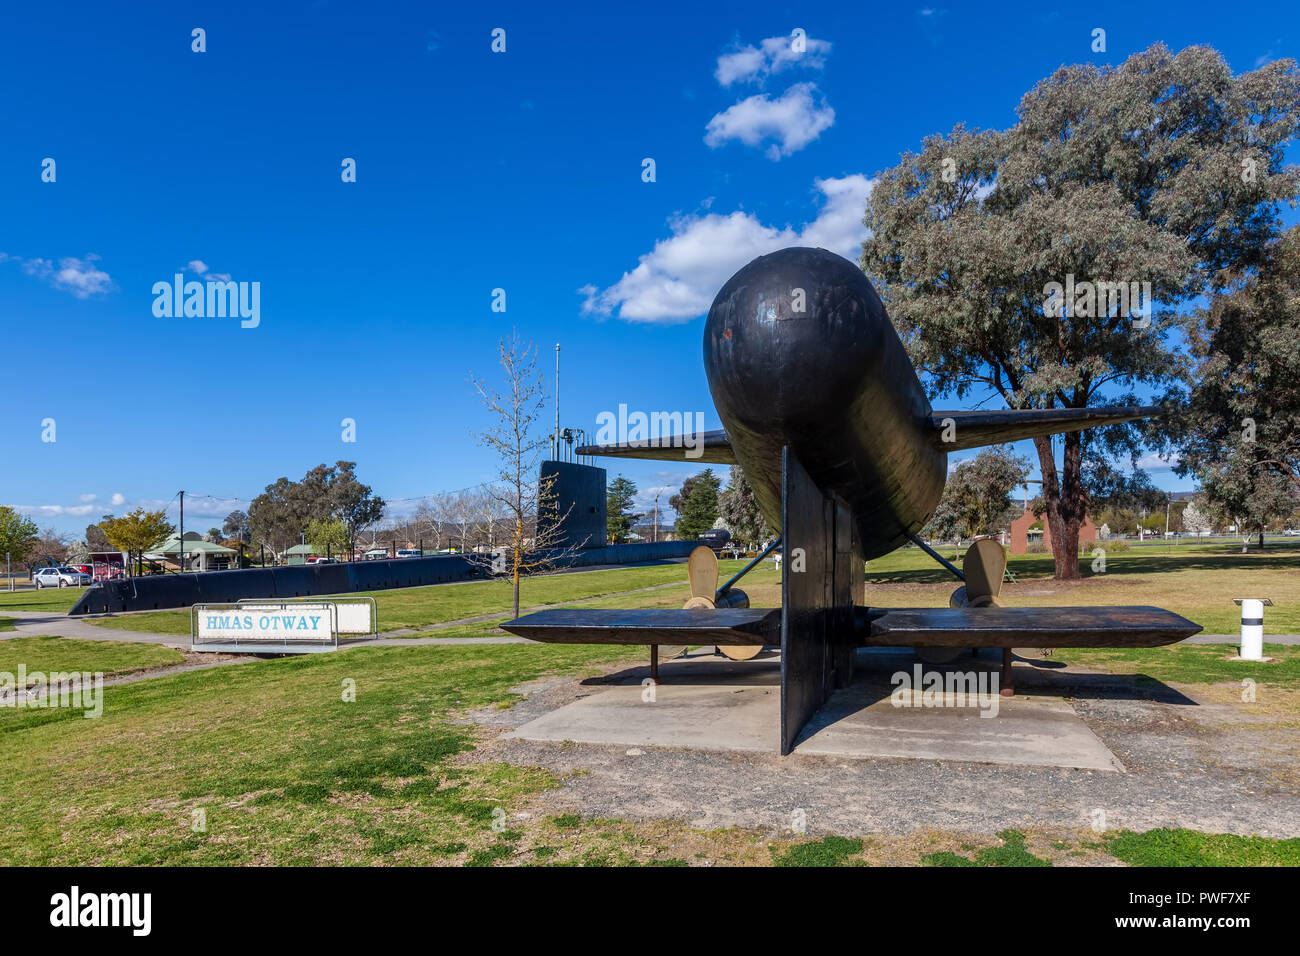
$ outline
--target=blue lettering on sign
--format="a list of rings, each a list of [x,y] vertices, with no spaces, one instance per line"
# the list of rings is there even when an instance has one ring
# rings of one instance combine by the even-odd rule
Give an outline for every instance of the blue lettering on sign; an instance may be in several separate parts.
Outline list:
[[[249,614],[213,614],[207,613],[202,619],[207,629],[212,630],[243,631],[259,631],[277,633],[300,631],[319,632],[322,628],[326,616],[321,614],[312,615],[302,614],[263,614],[256,616]]]

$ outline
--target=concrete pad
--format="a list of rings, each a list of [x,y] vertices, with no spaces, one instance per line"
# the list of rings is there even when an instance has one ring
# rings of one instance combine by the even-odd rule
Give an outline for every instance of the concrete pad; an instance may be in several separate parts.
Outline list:
[[[1024,696],[985,701],[985,712],[998,708],[994,717],[981,717],[980,706],[955,707],[950,696],[942,707],[893,706],[889,673],[910,669],[915,658],[909,649],[890,648],[859,651],[860,678],[850,687],[836,692],[804,729],[794,753],[842,758],[900,758],[1123,771],[1122,765],[1064,700]],[[524,740],[779,753],[779,656],[769,653],[751,662],[731,662],[713,657],[707,650],[661,665],[661,681],[651,702],[637,672],[619,686],[587,696],[518,727],[511,735]],[[956,666],[974,670],[995,669],[997,664],[987,656],[960,661]]]
[[[645,699],[648,690],[635,675],[622,685],[580,699],[518,727],[511,736],[529,740],[769,752],[779,752],[780,686],[779,659],[732,662],[699,652],[660,665],[660,684],[654,688],[654,702]]]
[[[874,689],[858,684],[835,693],[827,704],[807,723],[794,752],[842,757],[894,757],[1031,766],[1045,766],[1123,772],[1122,765],[1065,701],[1038,697],[999,698],[995,716],[980,716],[994,711],[972,706],[956,707],[950,694],[944,707],[918,707],[920,694],[906,695],[915,705],[895,707],[887,696],[883,700]]]

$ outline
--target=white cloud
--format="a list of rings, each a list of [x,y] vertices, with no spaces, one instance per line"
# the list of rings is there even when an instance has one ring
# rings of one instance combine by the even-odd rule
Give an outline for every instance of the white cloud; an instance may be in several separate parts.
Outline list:
[[[110,503],[113,506],[119,506],[125,503],[125,496],[120,493],[115,493],[111,496]]]
[[[1180,463],[1181,457],[1180,453],[1175,452],[1165,459],[1155,453],[1150,453],[1140,458],[1137,462],[1137,467],[1146,470],[1158,470],[1171,469]]]
[[[830,42],[809,37],[804,38],[804,48],[802,52],[796,52],[794,36],[780,36],[762,40],[758,47],[747,45],[719,56],[714,76],[723,87],[739,82],[761,82],[768,76],[794,66],[800,66],[813,69],[822,69],[831,47]]]
[[[92,493],[87,494],[82,494],[78,496],[78,500],[83,503],[90,503],[96,501],[98,496]]]
[[[14,510],[20,513],[45,517],[76,517],[91,514],[96,508],[92,505],[84,504],[75,506],[53,505],[22,505],[14,506]]]
[[[833,125],[836,113],[820,96],[814,101],[814,94],[818,94],[816,86],[808,82],[790,87],[780,98],[773,99],[767,94],[754,95],[736,103],[710,120],[706,128],[705,143],[715,149],[732,140],[738,140],[746,145],[758,147],[767,140],[776,140],[765,150],[765,155],[774,161],[797,151],[817,139],[821,132]]]
[[[634,500],[633,510],[644,513],[644,520],[653,521],[656,495],[659,500],[659,519],[661,529],[671,528],[676,513],[668,503],[671,497],[678,494],[684,481],[695,472],[687,471],[658,471],[653,474],[653,480],[658,483],[640,488]],[[719,466],[711,465],[716,474],[720,472]]]
[[[824,199],[820,214],[802,229],[764,225],[754,215],[736,210],[728,215],[712,213],[701,216],[678,217],[670,221],[673,236],[657,241],[653,249],[640,257],[638,266],[605,290],[589,284],[578,291],[586,297],[582,307],[583,314],[616,317],[629,321],[674,323],[685,321],[705,313],[721,285],[739,268],[758,256],[794,245],[819,246],[854,260],[867,233],[861,221],[873,181],[860,173],[840,178],[819,179],[814,182]]]
[[[214,281],[227,282],[231,281],[231,274],[219,273],[210,273],[208,265],[201,260],[196,259],[188,262],[185,268],[189,271],[206,279]]]
[[[42,258],[26,258],[0,254],[0,261],[12,260],[19,263],[25,273],[48,283],[58,289],[69,292],[76,298],[85,299],[93,295],[109,291],[112,286],[111,276],[94,264],[101,258],[97,255],[89,254],[83,258],[69,257],[61,258],[56,266],[52,261]]]

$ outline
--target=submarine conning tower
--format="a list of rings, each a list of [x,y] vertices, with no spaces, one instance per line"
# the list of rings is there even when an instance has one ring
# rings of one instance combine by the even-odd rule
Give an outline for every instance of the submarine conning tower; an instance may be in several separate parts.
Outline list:
[[[929,401],[881,301],[867,277],[849,260],[823,249],[793,247],[753,259],[722,287],[709,310],[704,331],[704,364],[715,407],[769,522],[780,527],[781,448],[789,444],[818,486],[843,498],[854,512],[867,558],[890,552],[924,524],[939,501],[946,473],[946,454],[930,442]]]

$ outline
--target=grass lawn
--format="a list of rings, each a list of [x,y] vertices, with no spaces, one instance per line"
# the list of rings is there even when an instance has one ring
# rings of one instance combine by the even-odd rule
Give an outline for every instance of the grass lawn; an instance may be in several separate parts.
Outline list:
[[[0,617],[0,631],[10,631],[15,630],[14,618]]]
[[[472,746],[472,729],[448,719],[466,708],[510,700],[509,687],[557,669],[575,670],[629,656],[627,648],[506,646],[365,648],[190,672],[105,689],[104,716],[92,721],[71,710],[0,710],[0,806],[0,862],[43,864],[275,863],[488,862],[512,854],[518,830],[492,830],[495,808],[511,811],[531,794],[556,782],[542,771],[499,765],[453,768],[448,759]],[[196,809],[206,813],[206,833],[192,829]],[[356,702],[344,701],[345,681],[355,681]]]
[[[1300,839],[1269,839],[1221,834],[1209,834],[1180,829],[1159,829],[1143,833],[1121,832],[1107,841],[1107,850],[1118,859],[1132,866],[1157,867],[1180,866],[1300,866]]]
[[[688,595],[684,564],[535,576],[521,582],[521,607],[580,603],[584,606],[680,607]],[[509,581],[483,581],[359,593],[376,598],[381,633],[493,614],[492,620],[470,631],[437,631],[435,636],[474,636],[494,632],[497,623],[511,618],[512,591]],[[190,610],[184,609],[90,619],[90,623],[103,627],[171,635],[190,635]],[[616,593],[669,585],[661,590],[617,597],[591,604],[591,599]],[[720,566],[723,580],[744,566],[744,561],[721,561]],[[778,581],[769,563],[766,570],[753,572],[751,579]]]
[[[87,623],[109,630],[120,630],[167,635],[186,636],[191,635],[191,609],[179,609],[97,618],[87,618]]]
[[[1126,830],[1100,836],[1095,840],[1081,839],[1073,849],[1065,845],[1052,847],[1073,856],[1085,855],[1089,851],[1101,851],[1131,866],[1148,867],[1233,866],[1300,866],[1300,839],[1280,839],[1204,833],[1183,829],[1156,829],[1141,834]],[[998,833],[1001,844],[979,848],[970,855],[944,851],[922,855],[922,864],[929,866],[954,867],[988,866],[993,867],[1040,867],[1053,865],[1050,861],[1027,850],[1025,834],[1014,829]]]
[[[1300,688],[1300,647],[1266,643],[1263,655],[1279,659],[1274,664],[1226,660],[1233,652],[1220,645],[1175,644],[1162,647],[1142,649],[1120,648],[1066,648],[1055,650],[1053,659],[1108,673],[1138,674],[1147,680],[1188,684],[1227,682],[1238,682],[1246,677],[1257,683]]]
[[[468,708],[508,704],[515,684],[552,673],[586,674],[598,665],[636,658],[640,649],[517,645],[371,648],[194,671],[106,688],[103,715],[93,721],[72,710],[0,710],[0,806],[0,863],[48,865],[253,864],[686,865],[698,862],[795,866],[831,866],[879,863],[1010,866],[1105,861],[1157,866],[1232,863],[1297,865],[1300,841],[1232,837],[1177,830],[1064,836],[1006,830],[996,838],[937,833],[789,840],[741,830],[697,830],[673,821],[641,823],[566,815],[517,817],[533,796],[560,783],[549,771],[494,763],[456,763],[455,756],[473,748],[474,729],[458,720]],[[67,667],[102,668],[104,648],[93,648],[94,658],[68,651]],[[344,700],[348,686],[355,686],[355,701]]]
[[[21,663],[27,671],[58,672],[76,671],[87,672],[102,672],[106,677],[134,672],[152,667],[181,663],[185,656],[178,651],[157,645],[130,643],[107,640],[84,640],[47,636],[31,636],[0,641],[0,671],[15,673]]]
[[[29,611],[38,611],[65,612],[70,611],[86,589],[78,587],[66,588],[53,588],[18,590],[11,592],[7,590],[0,590],[0,611],[7,609]]]

